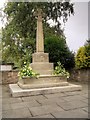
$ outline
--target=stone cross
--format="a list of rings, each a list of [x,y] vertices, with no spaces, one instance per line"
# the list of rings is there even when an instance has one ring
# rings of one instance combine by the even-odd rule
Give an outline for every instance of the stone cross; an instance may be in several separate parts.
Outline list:
[[[37,27],[36,40],[36,52],[44,52],[44,42],[43,31],[42,18],[42,9],[38,9],[37,14]]]

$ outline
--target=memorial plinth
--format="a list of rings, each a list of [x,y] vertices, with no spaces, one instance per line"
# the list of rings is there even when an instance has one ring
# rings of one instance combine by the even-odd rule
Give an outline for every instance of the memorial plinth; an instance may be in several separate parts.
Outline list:
[[[36,43],[36,52],[32,54],[32,63],[30,65],[34,71],[35,71],[40,74],[39,78],[34,78],[24,77],[23,79],[19,80],[17,84],[9,85],[10,86],[11,94],[14,96],[12,97],[17,97],[30,95],[34,95],[50,93],[60,92],[69,91],[81,90],[83,88],[80,86],[76,85],[72,85],[67,82],[67,78],[62,76],[57,76],[53,75],[53,63],[49,63],[49,55],[48,53],[44,53],[44,40],[43,33],[42,16],[42,11],[40,8],[37,13],[37,26]]]
[[[38,52],[37,52],[33,54],[32,57],[32,62],[30,66],[31,66],[34,71],[36,71],[41,75],[52,75],[53,73],[53,63],[49,63],[49,57],[48,53]]]
[[[30,89],[45,88],[54,87],[63,86],[67,86],[68,84],[68,82],[67,82],[65,77],[62,77],[58,76],[60,77],[53,75],[40,75],[40,77],[38,78],[31,78],[31,79],[28,77],[24,77],[24,78],[19,81],[21,82],[18,82],[18,84],[21,88],[26,89]]]

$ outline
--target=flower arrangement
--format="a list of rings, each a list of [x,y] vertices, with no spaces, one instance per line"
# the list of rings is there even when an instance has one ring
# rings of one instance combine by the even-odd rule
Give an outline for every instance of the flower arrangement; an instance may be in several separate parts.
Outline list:
[[[24,64],[23,68],[21,68],[18,74],[18,75],[20,78],[27,77],[31,77],[29,78],[34,77],[38,78],[39,76],[39,74],[33,71],[31,67],[27,64],[26,63],[25,61]]]
[[[63,66],[62,66],[60,62],[57,62],[58,66],[56,66],[54,71],[54,75],[66,76],[68,79],[70,76],[69,72],[67,72]]]

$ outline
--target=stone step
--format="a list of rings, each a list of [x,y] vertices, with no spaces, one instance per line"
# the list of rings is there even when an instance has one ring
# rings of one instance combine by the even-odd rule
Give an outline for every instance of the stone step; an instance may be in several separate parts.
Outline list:
[[[11,84],[9,85],[10,91],[13,97],[29,96],[33,95],[48,94],[54,93],[65,92],[79,91],[82,90],[82,86],[80,85],[78,85],[70,84],[66,86],[62,86],[54,87],[44,88],[30,89],[24,89],[20,88],[17,84]]]
[[[39,88],[46,87],[57,86],[64,85],[68,85],[67,78],[66,77],[58,76],[50,75],[44,76],[46,75],[42,75],[37,78],[33,77],[32,78],[28,77],[24,77],[18,81],[18,85],[22,88]]]
[[[35,89],[40,88],[45,88],[54,87],[63,86],[67,86],[68,84],[68,82],[55,82],[57,83],[51,82],[52,83],[46,82],[48,83],[44,82],[41,84],[42,83],[38,84],[40,83],[34,84],[23,84],[19,82],[18,81],[18,85],[23,89],[33,89],[37,88]],[[44,84],[43,85],[43,83],[44,83]]]
[[[22,88],[25,89],[30,88],[35,89],[36,88],[51,87],[60,86],[64,85],[68,85],[67,78],[63,76],[49,75],[41,75],[37,78],[33,77],[32,78],[28,77],[24,77],[18,81],[18,85]]]

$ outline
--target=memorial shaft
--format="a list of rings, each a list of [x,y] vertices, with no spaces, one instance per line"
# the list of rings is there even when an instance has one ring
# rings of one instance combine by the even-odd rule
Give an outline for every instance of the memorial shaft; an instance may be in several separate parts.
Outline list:
[[[37,19],[37,28],[36,41],[36,52],[44,52],[44,44],[43,31],[42,18],[42,13],[41,9],[38,10]]]

